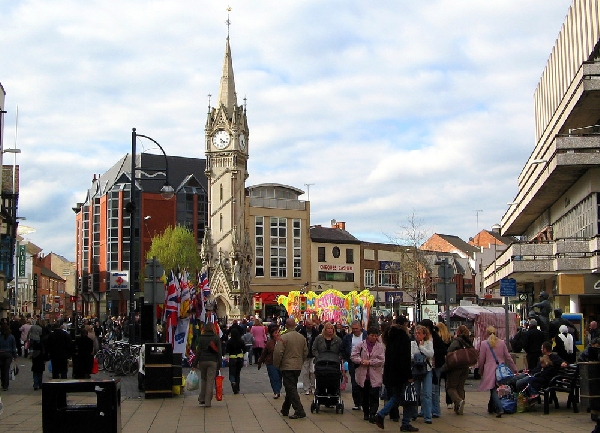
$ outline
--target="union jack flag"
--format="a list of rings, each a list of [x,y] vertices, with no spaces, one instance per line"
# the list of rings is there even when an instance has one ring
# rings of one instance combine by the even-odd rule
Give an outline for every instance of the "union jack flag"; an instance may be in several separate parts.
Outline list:
[[[204,297],[208,297],[210,294],[210,290],[208,276],[206,271],[203,271],[200,276],[199,284],[199,288],[202,292],[204,296]]]
[[[169,282],[166,287],[165,300],[164,320],[166,323],[166,341],[169,343],[173,343],[174,339],[174,333],[177,326],[177,321],[179,313],[179,300],[180,294],[179,283],[173,271],[171,271]]]

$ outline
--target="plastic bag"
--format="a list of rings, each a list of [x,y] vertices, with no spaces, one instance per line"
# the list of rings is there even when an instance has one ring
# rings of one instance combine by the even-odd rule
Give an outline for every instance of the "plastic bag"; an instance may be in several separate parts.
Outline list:
[[[221,401],[223,397],[223,382],[224,378],[219,372],[219,375],[215,377],[215,390],[216,388],[215,396],[217,401]]]
[[[193,370],[191,370],[188,374],[185,381],[186,381],[186,390],[189,391],[193,391],[198,389],[199,387],[199,379],[197,373]]]
[[[524,392],[519,392],[517,396],[517,403],[516,412],[519,413],[523,413],[528,411],[529,410],[529,406],[528,401],[526,396]]]
[[[97,374],[99,371],[99,367],[98,360],[95,356],[93,359],[93,364],[91,372],[91,374]]]

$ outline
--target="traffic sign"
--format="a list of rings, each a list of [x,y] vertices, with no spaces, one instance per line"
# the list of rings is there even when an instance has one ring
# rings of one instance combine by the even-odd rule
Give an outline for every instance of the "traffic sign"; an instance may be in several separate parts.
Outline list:
[[[506,297],[512,297],[517,296],[517,289],[516,280],[511,278],[504,278],[500,280],[500,295]]]

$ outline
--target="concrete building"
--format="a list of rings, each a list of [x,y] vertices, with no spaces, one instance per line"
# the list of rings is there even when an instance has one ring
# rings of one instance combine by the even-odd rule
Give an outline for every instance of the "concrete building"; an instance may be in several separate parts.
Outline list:
[[[83,314],[103,317],[107,314],[115,315],[128,313],[129,290],[110,290],[110,271],[121,271],[126,274],[135,291],[139,294],[139,271],[151,244],[152,236],[163,232],[167,226],[182,225],[191,230],[199,244],[203,238],[207,221],[207,183],[204,175],[205,161],[201,159],[167,156],[169,170],[167,182],[174,187],[175,193],[173,198],[166,200],[159,193],[165,182],[164,176],[150,176],[144,170],[152,172],[165,167],[164,156],[142,153],[137,155],[135,191],[136,216],[139,220],[135,224],[134,241],[135,269],[129,270],[130,214],[125,210],[131,199],[131,155],[125,156],[105,173],[99,176],[94,175],[91,186],[84,201],[73,208],[76,215],[76,259],[77,295],[81,298]]]
[[[302,290],[311,280],[310,203],[299,199],[305,191],[286,185],[269,183],[246,187],[245,213],[246,225],[251,233],[250,240],[252,251],[250,288],[254,302],[253,312],[264,318],[281,313],[276,301],[278,295],[286,294],[290,291]]]
[[[554,307],[560,307],[566,312],[581,312],[586,320],[600,318],[600,203],[600,91],[600,0],[574,0],[553,48],[534,95],[535,119],[535,142],[530,155],[518,179],[518,193],[501,220],[501,235],[518,237],[519,241],[512,243],[484,273],[486,290],[493,290],[502,277],[515,278],[518,292],[538,299],[539,293],[544,291],[550,295]]]

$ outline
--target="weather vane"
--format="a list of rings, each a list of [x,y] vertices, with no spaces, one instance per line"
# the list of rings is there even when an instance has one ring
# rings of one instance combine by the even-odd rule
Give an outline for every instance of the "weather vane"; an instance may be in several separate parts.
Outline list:
[[[229,40],[229,33],[231,22],[229,18],[229,13],[230,13],[232,9],[229,5],[227,8],[227,10],[228,14],[226,22],[225,22],[227,26],[228,32],[227,37]]]

